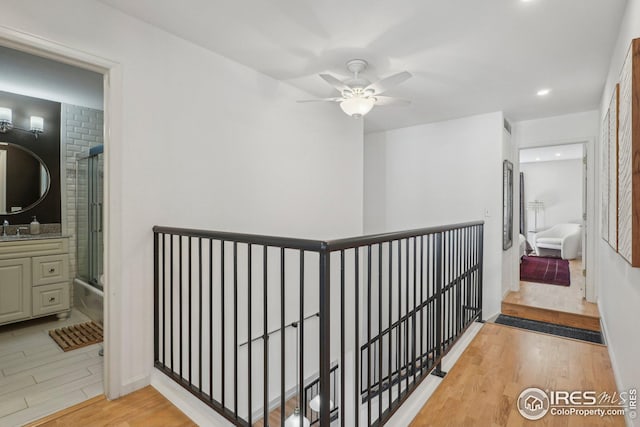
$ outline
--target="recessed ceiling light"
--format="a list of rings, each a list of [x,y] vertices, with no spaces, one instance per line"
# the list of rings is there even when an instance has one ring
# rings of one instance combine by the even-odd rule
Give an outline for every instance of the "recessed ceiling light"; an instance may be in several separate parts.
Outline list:
[[[534,160],[539,161],[541,160],[540,157],[535,157],[537,158]]]
[[[562,153],[558,152],[554,154],[556,155],[555,156],[559,157],[560,155],[561,157]]]
[[[539,96],[544,96],[548,95],[551,91],[550,89],[542,89],[537,92],[538,97]]]

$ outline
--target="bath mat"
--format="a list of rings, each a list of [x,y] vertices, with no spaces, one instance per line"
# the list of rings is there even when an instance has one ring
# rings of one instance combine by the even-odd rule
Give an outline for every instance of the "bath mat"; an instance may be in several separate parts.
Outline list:
[[[570,286],[570,278],[569,261],[556,258],[524,256],[520,265],[520,280],[524,281],[565,286]]]
[[[58,344],[61,349],[65,352],[102,342],[103,340],[103,330],[101,326],[92,321],[90,322],[65,327],[49,331],[49,334],[54,341]]]

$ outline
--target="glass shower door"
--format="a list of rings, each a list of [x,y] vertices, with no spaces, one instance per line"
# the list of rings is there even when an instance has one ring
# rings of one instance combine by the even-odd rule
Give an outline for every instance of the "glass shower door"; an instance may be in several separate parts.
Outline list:
[[[104,167],[102,145],[91,149],[89,157],[78,160],[76,192],[77,236],[78,271],[79,277],[97,288],[102,289],[101,276],[103,272],[103,175]]]

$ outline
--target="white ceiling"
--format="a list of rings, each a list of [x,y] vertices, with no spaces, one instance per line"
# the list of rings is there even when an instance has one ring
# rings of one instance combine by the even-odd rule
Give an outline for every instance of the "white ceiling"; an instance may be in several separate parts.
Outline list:
[[[129,14],[266,74],[321,97],[335,96],[335,92],[316,75],[321,72],[330,72],[337,76],[346,76],[344,63],[351,58],[364,58],[371,63],[370,80],[404,70],[410,71],[415,76],[387,94],[414,100],[410,107],[377,107],[364,119],[367,131],[388,129],[501,110],[513,121],[545,117],[597,108],[626,0],[409,0],[233,0],[191,0],[171,1],[145,0],[100,0]],[[551,94],[543,98],[535,95],[540,88],[552,88]]]
[[[583,144],[565,144],[567,145],[550,146],[520,150],[520,163],[533,163],[549,161],[569,160],[576,159],[582,159],[583,155]]]

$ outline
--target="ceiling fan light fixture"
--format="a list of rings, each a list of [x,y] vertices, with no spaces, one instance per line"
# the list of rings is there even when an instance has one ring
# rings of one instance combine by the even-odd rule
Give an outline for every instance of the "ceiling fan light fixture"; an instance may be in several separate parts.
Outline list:
[[[376,101],[374,97],[351,97],[353,98],[348,98],[342,101],[340,104],[341,109],[348,115],[352,117],[358,118],[363,116],[370,112],[374,105]]]

